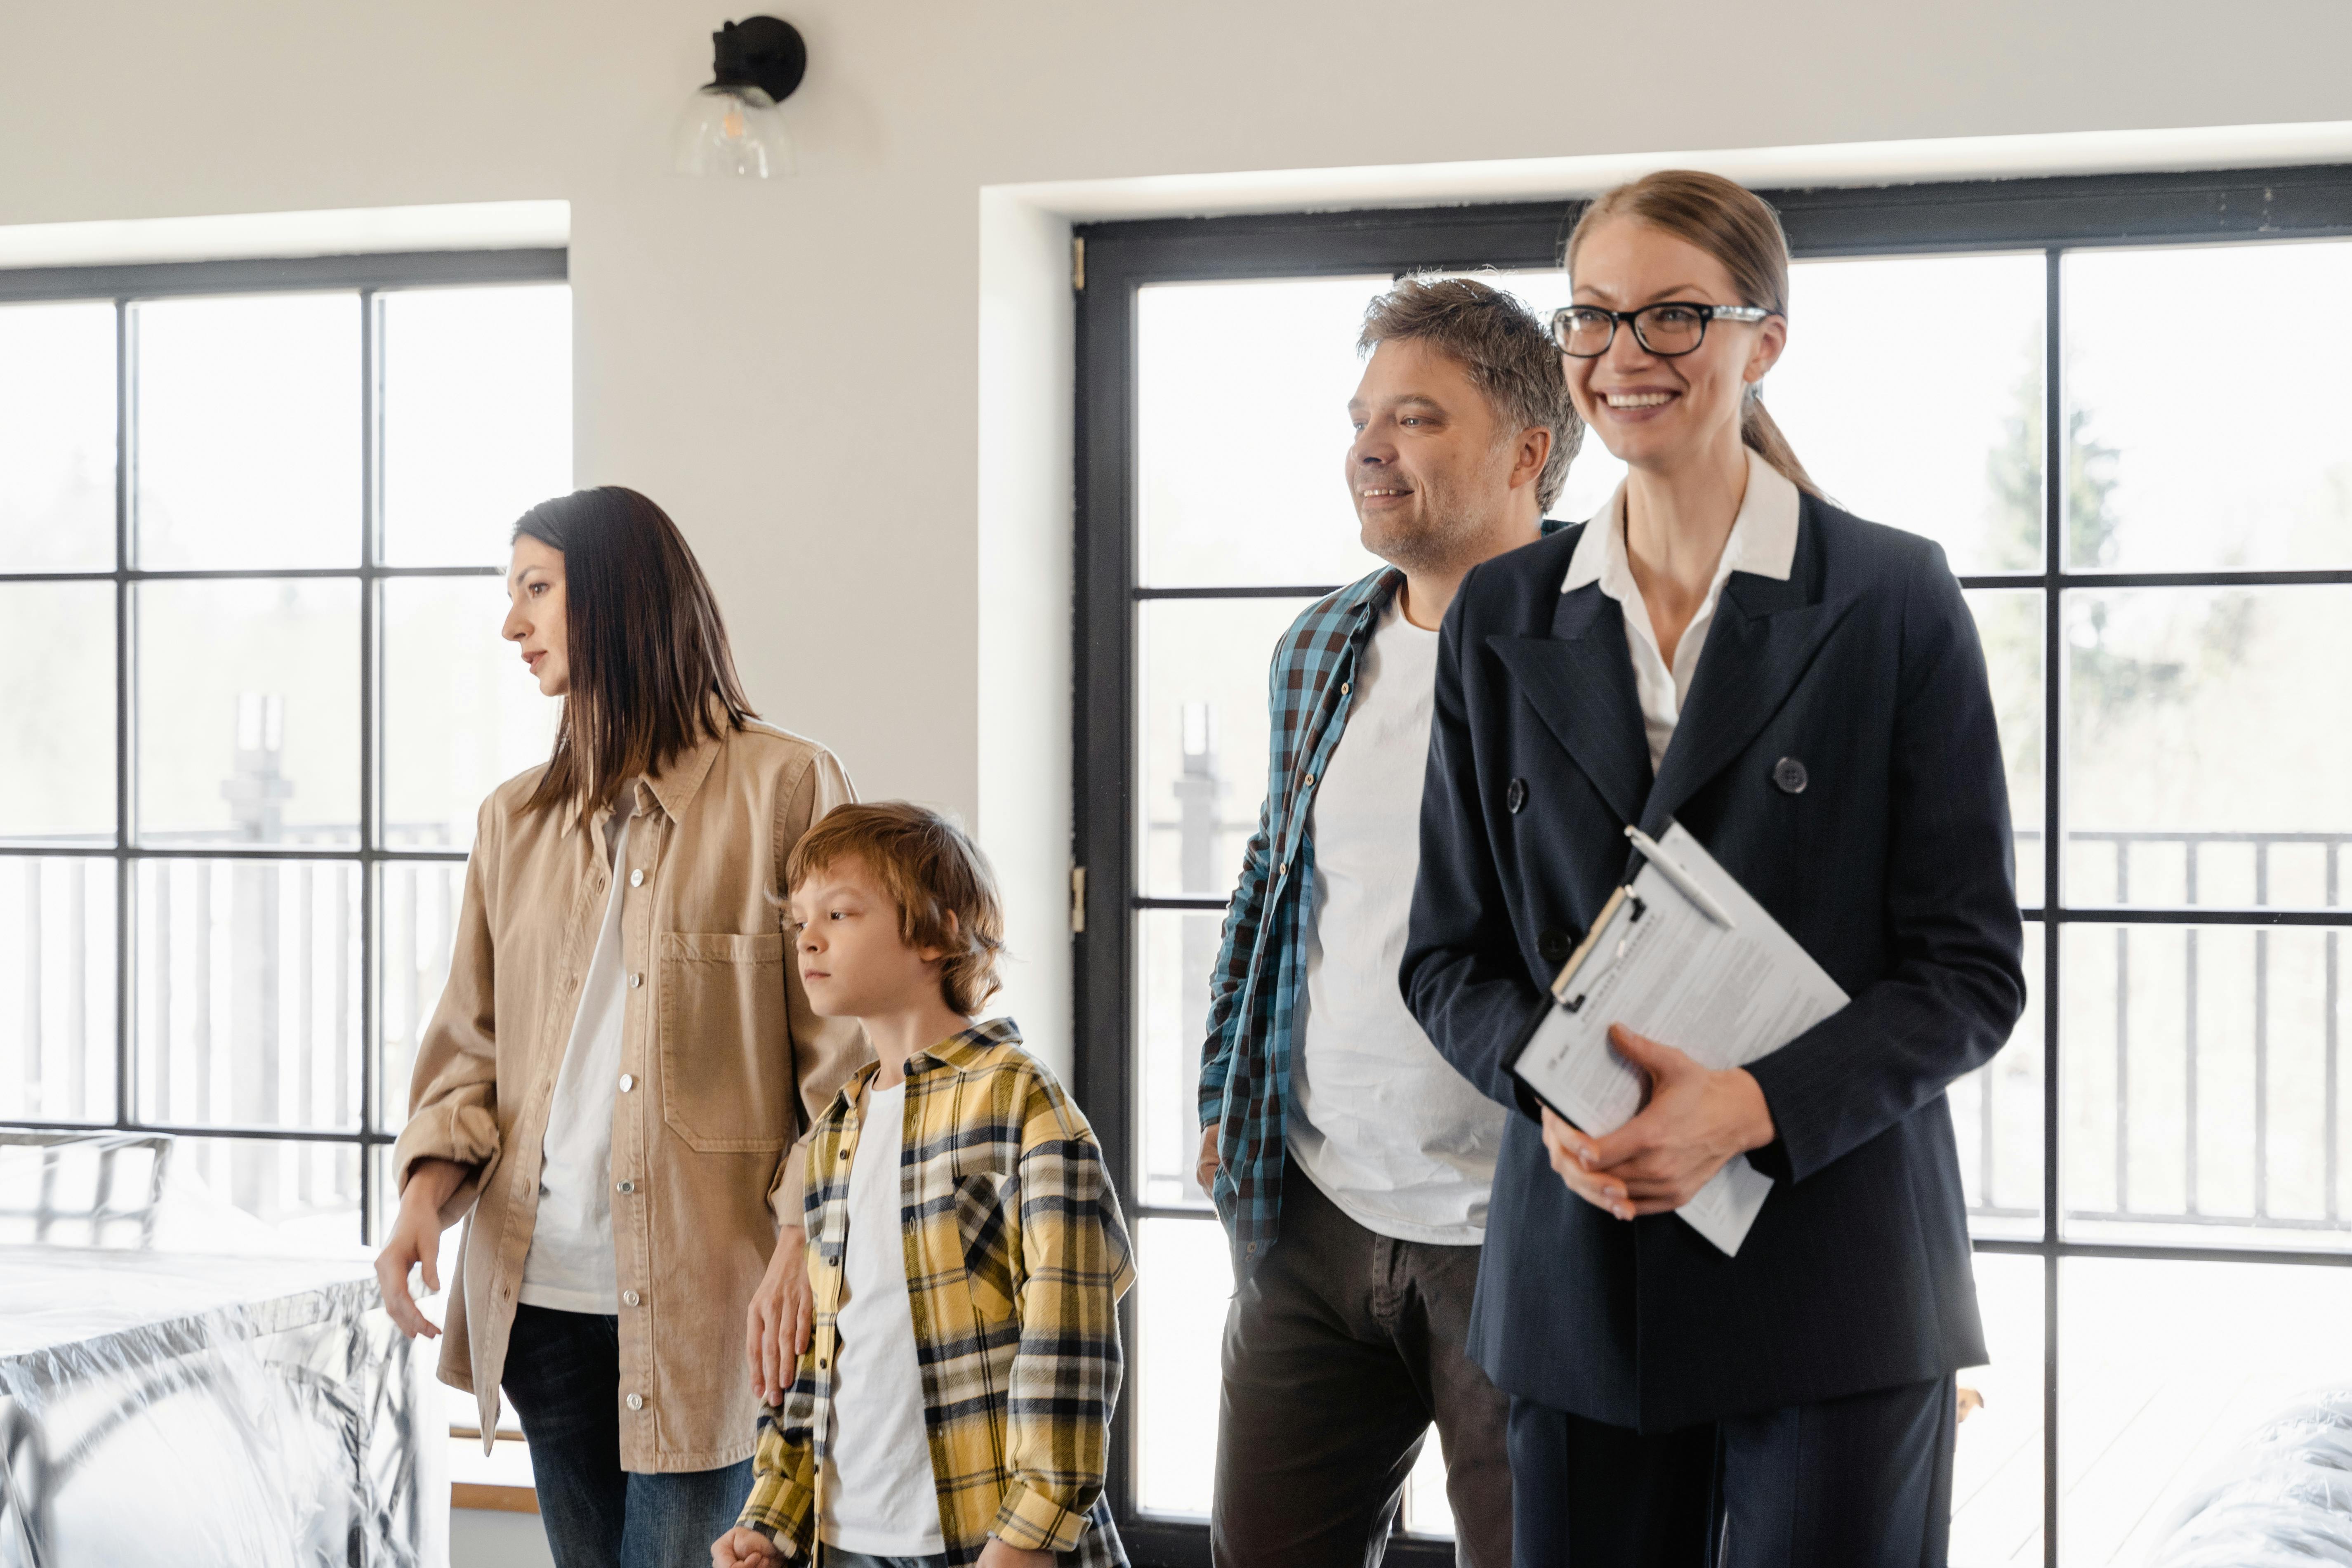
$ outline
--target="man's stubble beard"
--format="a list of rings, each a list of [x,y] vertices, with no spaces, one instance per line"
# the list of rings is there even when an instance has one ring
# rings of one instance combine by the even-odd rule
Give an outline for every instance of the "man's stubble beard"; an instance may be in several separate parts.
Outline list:
[[[1443,572],[1458,564],[1465,568],[1477,559],[1489,524],[1450,489],[1423,485],[1415,492],[1423,504],[1412,522],[1405,527],[1376,526],[1360,517],[1362,544],[1367,550],[1407,573]]]

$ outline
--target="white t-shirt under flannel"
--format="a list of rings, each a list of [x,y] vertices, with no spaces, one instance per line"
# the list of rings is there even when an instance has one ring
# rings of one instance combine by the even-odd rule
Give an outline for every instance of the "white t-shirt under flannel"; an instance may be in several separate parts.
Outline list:
[[[842,1550],[886,1557],[921,1557],[944,1551],[924,1412],[926,1406],[906,1274],[901,1165],[906,1109],[905,1079],[889,1089],[867,1086],[849,1179],[848,1218],[842,1263],[842,1294],[837,1311],[831,1432],[818,1535],[824,1543]]]
[[[1398,977],[1418,868],[1420,813],[1433,705],[1438,633],[1416,626],[1402,614],[1400,594],[1368,637],[1355,670],[1347,725],[1316,789],[1308,826],[1314,869],[1307,922],[1307,978],[1298,1010],[1286,1141],[1302,1172],[1350,1218],[1379,1235],[1415,1242],[1471,1246],[1481,1242],[1507,1112],[1466,1081],[1430,1042],[1402,999]]]

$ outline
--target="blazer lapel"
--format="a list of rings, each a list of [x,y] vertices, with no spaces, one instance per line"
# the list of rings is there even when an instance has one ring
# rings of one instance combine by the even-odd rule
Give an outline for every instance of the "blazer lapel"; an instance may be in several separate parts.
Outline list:
[[[1635,821],[1652,784],[1647,745],[1620,606],[1594,583],[1560,596],[1550,637],[1493,636],[1486,639],[1531,707],[1623,821]]]
[[[1818,568],[1818,530],[1807,515],[1790,578],[1786,582],[1734,571],[1718,602],[1691,689],[1641,817],[1645,832],[1660,836],[1674,814],[1747,747],[1780,708],[1853,602],[1851,598],[1822,602]]]

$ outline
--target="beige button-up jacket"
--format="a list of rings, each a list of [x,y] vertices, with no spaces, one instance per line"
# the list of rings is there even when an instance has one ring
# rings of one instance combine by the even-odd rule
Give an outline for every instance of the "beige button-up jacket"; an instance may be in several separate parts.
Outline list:
[[[816,819],[854,795],[843,767],[819,744],[757,723],[705,742],[637,788],[639,814],[617,871],[607,868],[608,807],[583,820],[572,808],[524,813],[539,769],[503,784],[482,805],[445,994],[418,1047],[408,1122],[395,1145],[394,1167],[403,1186],[416,1160],[437,1156],[475,1167],[442,1217],[467,1216],[461,1260],[453,1276],[439,1370],[443,1381],[478,1394],[486,1447],[536,1212],[548,1110],[614,875],[645,879],[624,907],[625,1012],[622,1073],[612,1125],[613,1224],[618,1279],[621,1465],[636,1473],[713,1469],[751,1455],[760,1411],[743,1353],[745,1311],[772,1252],[779,1217],[802,1218],[800,1139],[869,1052],[855,1022],[815,1017],[789,956],[779,909],[788,853]]]

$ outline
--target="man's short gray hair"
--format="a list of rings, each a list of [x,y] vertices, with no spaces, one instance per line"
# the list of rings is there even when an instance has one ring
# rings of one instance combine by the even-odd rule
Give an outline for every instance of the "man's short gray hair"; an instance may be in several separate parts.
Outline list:
[[[1360,352],[1369,353],[1384,341],[1419,341],[1439,349],[1462,364],[1510,432],[1543,426],[1551,431],[1550,451],[1536,488],[1539,509],[1547,511],[1561,491],[1583,433],[1583,425],[1570,398],[1559,352],[1543,322],[1517,297],[1470,278],[1414,276],[1403,279],[1369,304],[1359,342]]]

